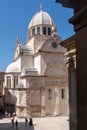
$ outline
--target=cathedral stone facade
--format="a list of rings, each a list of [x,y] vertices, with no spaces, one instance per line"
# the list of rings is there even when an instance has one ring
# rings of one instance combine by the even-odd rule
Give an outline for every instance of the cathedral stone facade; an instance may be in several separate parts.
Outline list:
[[[49,14],[41,9],[40,8],[40,12],[36,13],[33,18],[32,18],[28,27],[28,34],[27,32],[28,37],[27,40],[24,45],[20,45],[19,38],[17,38],[16,46],[14,54],[14,62],[9,65],[8,66],[6,70],[5,79],[5,102],[7,111],[11,112],[15,112],[20,116],[26,116],[30,115],[35,116],[47,116],[64,115],[68,114],[68,76],[67,69],[65,61],[66,59],[65,55],[66,49],[60,45],[61,40],[59,36],[57,35],[56,30],[56,26],[53,21]]]

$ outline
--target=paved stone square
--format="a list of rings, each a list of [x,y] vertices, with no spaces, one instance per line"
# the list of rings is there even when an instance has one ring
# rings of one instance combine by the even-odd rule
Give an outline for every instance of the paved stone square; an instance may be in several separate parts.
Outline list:
[[[26,128],[25,126],[25,122],[24,118],[18,118],[18,130],[69,130],[69,123],[68,118],[69,120],[68,116],[57,116],[55,117],[43,117],[33,118],[33,126],[29,126],[29,124]],[[16,130],[15,125],[13,129],[11,122],[11,118],[1,118],[0,121],[0,130]]]

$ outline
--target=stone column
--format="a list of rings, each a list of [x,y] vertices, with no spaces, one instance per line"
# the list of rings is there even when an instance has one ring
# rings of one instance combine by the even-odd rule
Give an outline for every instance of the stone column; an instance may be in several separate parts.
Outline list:
[[[42,94],[41,107],[41,116],[45,116],[46,114],[46,109],[45,111],[46,107],[46,90],[44,89],[42,89]]]
[[[77,124],[77,118],[76,111],[77,107],[76,100],[76,73],[75,62],[75,58],[72,56],[70,56],[69,59],[68,64],[69,62],[69,69],[68,67],[69,77],[69,99],[70,113],[69,119],[70,123],[70,130],[76,130]]]
[[[73,8],[74,10],[74,16],[68,21],[74,25],[74,29],[76,33],[76,41],[77,39],[76,44],[77,42],[76,47],[76,99],[75,99],[77,103],[77,111],[76,109],[77,117],[77,130],[86,130],[87,128],[87,68],[86,70],[87,66],[87,0],[56,0],[56,2],[62,3],[62,5],[69,8]],[[73,130],[71,123],[70,122],[71,128],[71,130]],[[72,107],[72,105],[70,108],[71,111]]]
[[[77,0],[76,2],[76,6],[74,10],[75,12],[75,13],[74,17],[70,19],[70,24],[71,22],[74,26],[74,29],[76,33],[76,38],[77,42],[76,47],[76,84],[77,90],[76,88],[76,93],[77,99],[76,97],[77,107],[77,130],[86,130],[87,128],[87,121],[86,123],[87,119],[87,68],[86,70],[87,66],[87,0],[83,0],[82,2]],[[69,108],[72,109],[72,108],[73,107]],[[82,7],[81,5],[82,3]],[[71,129],[73,130],[73,128]]]

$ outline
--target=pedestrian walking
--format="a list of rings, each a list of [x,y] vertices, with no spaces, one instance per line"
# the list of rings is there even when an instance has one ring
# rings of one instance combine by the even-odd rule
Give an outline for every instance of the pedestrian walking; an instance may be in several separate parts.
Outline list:
[[[12,127],[14,127],[14,118],[12,118]]]
[[[8,117],[8,113],[9,112],[5,111],[5,117]]]
[[[11,117],[11,113],[8,113],[8,117],[10,118]]]
[[[28,121],[27,117],[25,117],[25,127],[27,127]]]
[[[18,120],[16,120],[15,123],[16,130],[18,130]]]
[[[31,116],[29,119],[29,125],[32,126],[33,125],[33,121]]]

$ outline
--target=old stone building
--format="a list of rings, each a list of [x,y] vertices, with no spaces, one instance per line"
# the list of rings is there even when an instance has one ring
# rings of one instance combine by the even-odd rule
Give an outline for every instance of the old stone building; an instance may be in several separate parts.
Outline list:
[[[56,26],[48,13],[44,11],[42,11],[42,7],[41,6],[40,11],[41,12],[36,13],[32,19],[31,20],[28,27],[28,34],[27,32],[28,37],[27,40],[24,45],[21,45],[19,41],[19,36],[17,39],[16,46],[14,54],[14,62],[7,66],[5,77],[5,97],[6,107],[7,111],[14,112],[15,112],[20,116],[32,115],[33,116],[60,115],[64,115],[68,114],[69,110],[68,109],[68,76],[67,69],[65,61],[66,59],[65,55],[66,49],[60,45],[61,40],[56,31]]]
[[[73,24],[74,26],[75,35],[76,43],[75,47],[76,51],[76,71],[74,76],[73,73],[75,69],[74,66],[70,66],[72,65],[70,64],[74,62],[73,57],[72,58],[70,61],[69,65],[71,69],[73,69],[70,74],[69,79],[70,92],[73,90],[74,90],[74,93],[70,93],[71,95],[69,98],[70,102],[70,130],[85,130],[87,127],[87,122],[86,124],[87,116],[87,99],[86,101],[87,95],[87,68],[86,70],[87,64],[87,31],[87,0],[57,0],[55,1],[61,3],[64,7],[68,8],[72,8],[73,10],[73,17],[69,19],[69,22]],[[72,85],[73,78],[74,80],[75,78],[75,83],[74,81]],[[72,101],[72,97],[74,97],[73,102]],[[71,45],[72,47],[72,43],[70,43]],[[68,47],[67,44],[66,47]]]
[[[63,47],[67,48],[67,52],[65,54],[67,58],[67,66],[68,70],[69,84],[69,108],[71,108],[69,111],[69,119],[71,123],[72,121],[72,123],[70,127],[75,130],[76,129],[77,117],[77,112],[76,114],[77,107],[76,92],[76,88],[77,90],[76,85],[76,46],[77,42],[76,39],[76,35],[74,35],[65,40],[60,43]]]

